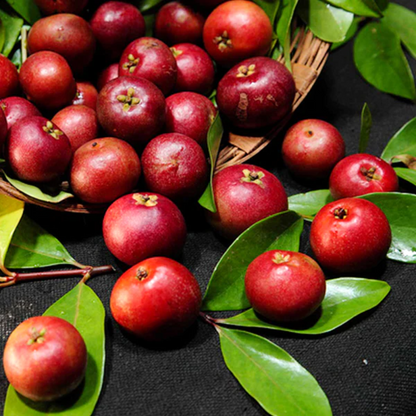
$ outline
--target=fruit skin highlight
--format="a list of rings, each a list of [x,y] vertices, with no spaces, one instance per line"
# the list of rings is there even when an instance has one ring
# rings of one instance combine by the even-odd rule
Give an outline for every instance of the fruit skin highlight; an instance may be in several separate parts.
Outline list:
[[[31,116],[41,116],[40,112],[32,103],[25,99],[20,97],[13,96],[2,99],[0,102],[0,106],[6,117],[9,130],[16,122],[26,117]]]

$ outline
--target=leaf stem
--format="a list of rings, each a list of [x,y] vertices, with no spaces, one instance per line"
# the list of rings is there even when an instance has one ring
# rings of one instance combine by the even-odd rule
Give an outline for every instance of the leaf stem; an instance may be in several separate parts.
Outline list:
[[[200,313],[199,311],[199,316],[207,323],[214,327],[216,329],[218,328],[216,324],[216,319],[205,313],[201,311]]]

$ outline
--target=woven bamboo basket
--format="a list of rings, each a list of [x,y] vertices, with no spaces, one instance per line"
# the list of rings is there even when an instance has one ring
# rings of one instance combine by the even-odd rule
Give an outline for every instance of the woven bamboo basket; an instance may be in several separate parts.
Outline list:
[[[291,56],[292,71],[296,86],[296,93],[291,114],[298,107],[311,89],[322,70],[329,53],[330,44],[317,38],[307,29],[302,27],[294,34],[291,44]],[[270,143],[284,127],[290,118],[291,113],[287,117],[271,128],[266,135],[259,137],[251,137],[229,133],[222,140],[227,144],[220,150],[216,165],[216,172],[226,167],[243,163],[258,153]],[[104,204],[89,204],[83,203],[76,198],[71,198],[56,204],[42,201],[26,195],[15,188],[4,179],[0,177],[0,192],[24,202],[55,210],[76,213],[103,213],[108,205]],[[281,57],[278,61],[283,62],[285,58]]]

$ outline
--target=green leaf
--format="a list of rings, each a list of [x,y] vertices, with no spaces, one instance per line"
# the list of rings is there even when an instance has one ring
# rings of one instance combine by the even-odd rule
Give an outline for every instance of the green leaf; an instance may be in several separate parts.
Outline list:
[[[396,172],[397,176],[406,181],[416,186],[416,171],[408,168],[394,168],[395,172]]]
[[[339,42],[344,40],[349,28],[353,21],[354,14],[339,8],[330,5],[320,0],[300,0],[298,10],[300,16],[318,38],[328,42]]]
[[[53,402],[32,402],[22,397],[10,386],[7,393],[5,407],[4,416],[38,416],[48,414],[64,416],[88,416],[92,414],[98,399],[102,386],[104,373],[105,353],[105,331],[104,327],[105,315],[104,307],[95,293],[85,283],[80,283],[50,307],[43,315],[56,316],[64,319],[71,323],[78,329],[86,344],[88,355],[88,361],[85,378],[79,395],[71,394],[63,399]]]
[[[291,25],[295,10],[299,0],[281,0],[281,4],[277,20],[276,29],[277,36],[280,44],[284,49],[285,64],[291,71],[290,54],[290,39]]]
[[[375,280],[359,278],[348,278],[347,277],[328,280],[327,283],[326,294],[320,309],[304,321],[292,326],[275,325],[264,321],[251,309],[248,310],[239,315],[229,318],[216,320],[216,323],[243,327],[262,328],[276,330],[307,335],[317,335],[326,333],[334,330],[360,314],[369,310],[377,306],[386,297],[390,290],[390,286],[385,282],[379,280]]]
[[[231,245],[222,257],[216,266],[209,282],[203,301],[202,309],[211,311],[234,310],[244,309],[250,306],[245,294],[244,279],[247,268],[252,261],[261,254],[267,251],[276,249],[298,251],[300,238],[303,228],[303,221],[295,212],[286,211],[269,217],[256,223],[240,235]]]
[[[73,197],[73,195],[67,192],[61,191],[57,195],[52,195],[48,193],[43,191],[36,186],[31,184],[25,183],[21,181],[10,177],[3,171],[3,173],[8,182],[21,192],[29,196],[39,200],[48,202],[53,203],[58,203],[69,198]]]
[[[368,103],[365,103],[362,109],[361,116],[361,127],[360,134],[359,149],[359,153],[365,153],[368,143],[370,135],[372,124],[372,118],[370,110],[367,104]]]
[[[216,327],[220,337],[221,349],[226,365],[246,391],[271,415],[279,416],[283,415],[290,416],[310,415],[328,416],[333,415],[327,398],[314,377],[285,351],[266,339],[254,334],[243,331],[228,329],[221,327]]]
[[[37,268],[65,264],[78,266],[78,264],[59,241],[53,236],[46,231],[24,214],[13,236],[7,255],[5,262],[7,268],[15,269],[32,268]]]
[[[329,190],[323,189],[294,195],[288,198],[289,202],[289,209],[296,212],[300,215],[307,219],[311,220],[323,206],[333,201]]]
[[[143,13],[148,12],[156,8],[166,2],[166,0],[134,0],[132,3]]]
[[[274,25],[279,7],[280,3],[280,0],[252,0],[263,9],[268,16],[271,22],[272,26],[274,26]]]
[[[416,99],[415,85],[412,73],[402,49],[399,37],[389,29],[387,25],[381,23],[373,22],[368,24],[360,31],[355,40],[354,45],[354,61],[357,68],[360,73],[366,81],[381,91],[412,100]]]
[[[416,157],[416,118],[414,118],[406,123],[392,138],[388,143],[383,152],[381,158],[388,162],[395,156],[399,155],[408,154]]]
[[[9,5],[27,22],[32,25],[41,18],[40,12],[34,1],[35,0],[6,0]]]
[[[0,9],[0,18],[4,24],[5,28],[6,28],[4,45],[2,50],[2,54],[7,57],[8,57],[10,53],[13,49],[16,43],[23,25],[24,21],[14,13],[9,13],[2,9]]]
[[[354,37],[357,32],[359,27],[359,23],[362,21],[362,17],[354,17],[353,21],[349,29],[348,30],[344,40],[339,42],[336,42],[332,44],[330,50],[333,51],[337,49],[342,46],[348,42]]]
[[[218,155],[222,137],[224,132],[222,122],[220,117],[218,113],[215,118],[209,129],[207,137],[207,142],[210,159],[211,168],[210,177],[210,182],[203,194],[198,201],[201,206],[207,209],[212,212],[216,212],[216,208],[212,185],[212,180],[214,175],[216,162]]]
[[[381,17],[382,14],[377,4],[374,0],[325,0],[334,6],[338,7],[347,11],[354,13],[355,15],[369,17]]]
[[[387,25],[395,34],[399,36],[401,40],[412,56],[416,59],[416,13],[404,7],[394,3],[390,3],[384,13],[383,23]]]
[[[153,37],[154,35],[154,30],[153,30],[155,22],[156,16],[156,14],[147,14],[149,15],[144,15],[143,17],[145,21],[146,32],[145,36],[149,37]]]
[[[0,51],[2,51],[4,47],[5,43],[6,33],[5,22],[4,24],[3,18],[2,20],[0,15]]]

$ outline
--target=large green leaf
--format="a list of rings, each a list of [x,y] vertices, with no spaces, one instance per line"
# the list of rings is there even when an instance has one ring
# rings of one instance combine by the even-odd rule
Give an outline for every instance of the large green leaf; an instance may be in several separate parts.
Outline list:
[[[416,157],[416,118],[413,118],[400,129],[392,138],[388,143],[383,152],[381,158],[389,162],[394,156],[408,154]]]
[[[222,257],[216,266],[209,282],[203,301],[202,309],[213,311],[245,309],[250,306],[245,294],[244,279],[247,268],[252,261],[261,254],[267,251],[276,249],[298,251],[299,247],[300,236],[303,229],[303,221],[299,215],[291,211],[287,211],[269,217],[256,223],[244,232],[235,240]]]
[[[281,0],[281,7],[280,5],[276,26],[276,31],[278,39],[280,44],[284,49],[285,64],[290,70],[290,40],[291,24],[297,4],[298,4],[298,0]]]
[[[0,15],[0,51],[2,51],[4,47],[5,43],[6,33],[5,22],[4,24],[3,18],[2,20]]]
[[[348,42],[354,37],[357,32],[359,28],[359,24],[362,20],[364,18],[360,17],[354,17],[353,21],[350,27],[347,32],[345,37],[343,41],[333,43],[331,46],[330,50],[332,51],[337,49],[342,46]]]
[[[6,30],[5,35],[5,39],[2,51],[1,52],[4,56],[8,57],[8,56],[13,49],[15,45],[23,25],[24,21],[13,12],[10,13],[2,8],[0,8],[0,18],[4,24]],[[2,5],[0,1],[0,6]]]
[[[217,327],[220,337],[222,353],[227,366],[242,386],[270,415],[281,416],[331,416],[332,412],[327,398],[314,377],[285,351],[266,339],[248,332]]]
[[[276,325],[266,322],[251,309],[231,318],[215,320],[218,323],[236,326],[261,328],[311,335],[317,335],[329,332],[339,327],[360,314],[375,307],[386,297],[390,290],[390,286],[385,282],[379,280],[375,280],[359,278],[338,278],[327,281],[326,295],[319,310],[314,313],[311,317],[295,326],[281,325]]]
[[[280,0],[253,0],[254,2],[255,3],[259,5],[265,12],[268,16],[271,22],[272,26],[274,26],[274,22],[275,22],[280,3]]]
[[[100,393],[103,381],[105,357],[105,331],[104,327],[105,315],[104,307],[95,293],[85,283],[80,283],[50,307],[43,315],[55,316],[65,319],[78,329],[86,344],[88,355],[88,361],[85,379],[79,392],[70,395],[60,401],[50,402],[32,402],[22,397],[10,386],[7,393],[4,416],[38,416],[48,414],[64,416],[88,416],[92,414]]]
[[[386,24],[375,22],[368,24],[360,31],[355,40],[354,45],[354,61],[356,66],[360,73],[366,81],[381,91],[412,100],[416,99],[415,85],[412,73],[402,49],[400,39]]]
[[[370,135],[372,124],[372,118],[371,113],[367,104],[368,103],[365,103],[362,109],[361,116],[361,124],[359,144],[359,152],[363,154],[366,150],[368,143]]]
[[[416,186],[416,170],[414,170],[407,168],[394,168],[395,172],[396,172],[397,176],[406,181]]]
[[[27,22],[32,25],[41,18],[40,12],[34,1],[35,0],[6,0],[9,5]]]
[[[374,0],[325,0],[334,6],[338,7],[353,13],[358,16],[375,17],[381,17],[382,14],[377,4]]]
[[[323,189],[294,195],[288,198],[289,202],[289,209],[294,211],[301,215],[307,219],[311,220],[323,206],[333,201],[329,190]]]

